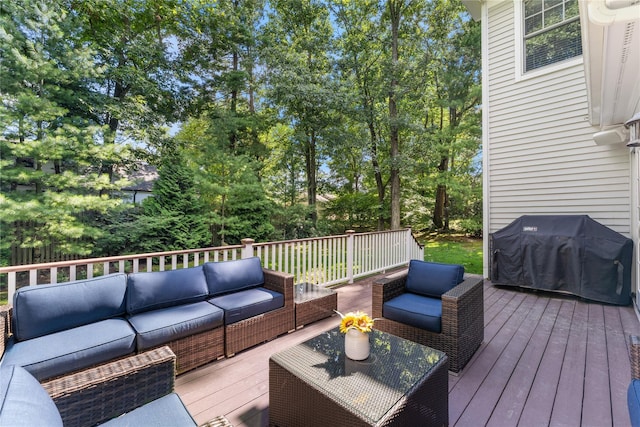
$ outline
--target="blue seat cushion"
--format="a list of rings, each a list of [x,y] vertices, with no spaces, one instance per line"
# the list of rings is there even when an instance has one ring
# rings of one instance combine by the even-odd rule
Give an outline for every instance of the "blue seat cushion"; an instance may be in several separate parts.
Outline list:
[[[409,293],[404,293],[390,300],[383,304],[383,317],[392,320],[436,333],[441,333],[442,304],[440,299]]]
[[[128,276],[127,287],[127,313],[133,314],[156,309],[193,302],[204,301],[208,296],[208,289],[202,266],[173,270],[153,272],[133,273]]]
[[[434,263],[417,260],[411,260],[406,281],[406,289],[410,292],[430,297],[439,298],[444,294],[463,281],[464,275],[464,267],[461,265]]]
[[[146,426],[195,426],[197,425],[189,413],[180,399],[175,393],[171,393],[135,409],[135,410],[101,424],[101,426],[114,427],[118,427],[129,426],[133,427]]]
[[[91,279],[50,285],[27,286],[19,289],[14,296],[13,307],[13,330],[15,337],[18,341],[26,340],[107,319],[125,315],[126,274],[113,274]]]
[[[628,387],[627,398],[628,408],[632,427],[640,427],[640,379],[633,379]]]
[[[223,310],[204,301],[164,308],[137,314],[128,317],[129,321],[137,333],[136,341],[138,351],[148,349],[177,339],[223,326]]]
[[[38,381],[24,369],[16,365],[4,366],[0,370],[0,426],[62,426],[63,424],[58,410],[52,399]]]
[[[122,318],[114,318],[23,341],[17,342],[10,340],[2,360],[3,365],[18,365],[23,367],[28,371],[39,381],[82,369],[133,353],[135,349],[135,332],[128,322]]]
[[[231,324],[243,320],[280,308],[284,306],[284,296],[280,293],[263,288],[255,288],[213,298],[208,301],[212,304],[224,310],[224,321],[225,325]]]
[[[231,261],[204,263],[204,270],[209,290],[209,296],[218,296],[224,294],[261,286],[264,284],[264,273],[261,265],[260,258],[256,257],[249,258]]]

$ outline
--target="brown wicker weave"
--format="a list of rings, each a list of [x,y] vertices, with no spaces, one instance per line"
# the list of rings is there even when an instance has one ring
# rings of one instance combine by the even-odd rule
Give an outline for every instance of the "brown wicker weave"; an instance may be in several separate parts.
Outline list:
[[[6,346],[7,341],[8,341],[11,334],[10,316],[11,310],[11,306],[5,305],[0,307],[0,359],[4,353]]]
[[[464,281],[446,293],[442,295],[442,326],[441,333],[435,333],[388,319],[383,318],[382,307],[385,302],[405,292],[405,284],[408,272],[404,272],[376,280],[372,287],[372,315],[376,319],[375,328],[401,337],[445,352],[449,357],[449,369],[454,372],[460,371],[471,358],[483,340],[484,334],[484,316],[483,277],[474,275],[467,275]]]
[[[264,269],[265,288],[284,294],[284,307],[225,326],[225,353],[228,358],[245,349],[270,340],[295,329],[293,286],[293,275]]]
[[[632,379],[640,379],[640,337],[632,335],[630,338],[630,357],[631,373]]]
[[[337,293],[328,289],[318,289],[317,286],[305,283],[295,285],[296,293],[294,297],[295,305],[295,326],[298,328],[318,320],[334,315],[337,308]]]
[[[224,327],[221,326],[212,330],[199,333],[163,344],[169,346],[176,356],[176,364],[177,374],[181,374],[195,368],[224,357]]]
[[[379,331],[373,331],[371,354],[367,360],[360,362],[344,359],[344,336],[336,329],[274,355],[269,359],[269,425],[282,427],[369,426],[446,426],[448,422],[448,357],[443,353]]]
[[[175,356],[168,346],[156,349],[43,383],[44,387],[53,399],[60,413],[65,426],[86,426],[98,424],[117,416],[121,415],[173,391],[175,376]]]

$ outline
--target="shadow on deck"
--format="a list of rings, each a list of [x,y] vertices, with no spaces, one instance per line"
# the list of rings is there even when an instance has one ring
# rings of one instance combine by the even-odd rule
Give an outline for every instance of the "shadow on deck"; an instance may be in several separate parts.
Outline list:
[[[630,425],[626,402],[626,390],[630,381],[629,334],[640,334],[640,325],[632,307],[610,306],[552,294],[520,291],[513,288],[498,288],[485,281],[485,332],[483,344],[460,374],[449,374],[449,417],[451,426],[626,426]],[[180,376],[175,389],[199,424],[219,415],[225,415],[234,426],[262,427],[268,425],[268,360],[271,354],[301,342],[338,325],[340,319],[336,316],[313,323],[294,332]],[[338,288],[338,309],[342,312],[361,309],[371,313],[371,278]]]

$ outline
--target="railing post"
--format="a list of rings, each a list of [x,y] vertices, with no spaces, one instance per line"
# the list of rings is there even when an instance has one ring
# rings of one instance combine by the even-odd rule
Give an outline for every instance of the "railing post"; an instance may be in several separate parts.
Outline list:
[[[406,229],[405,239],[406,253],[406,261],[408,262],[411,260],[413,249],[412,233],[411,228],[407,228],[409,229]]]
[[[246,238],[241,240],[241,242],[243,246],[241,250],[241,258],[243,259],[253,257],[254,252],[253,247],[253,243],[255,243],[255,239]]]
[[[354,264],[354,238],[355,230],[346,230],[347,238],[347,269],[346,273],[348,279],[348,283],[351,284],[354,282],[353,266]]]

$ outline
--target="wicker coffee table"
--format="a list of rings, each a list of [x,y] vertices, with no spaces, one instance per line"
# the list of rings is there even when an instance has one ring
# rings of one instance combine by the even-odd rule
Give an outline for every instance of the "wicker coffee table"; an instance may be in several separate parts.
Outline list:
[[[337,293],[331,289],[317,286],[309,283],[302,283],[294,285],[295,319],[296,329],[307,324],[330,316],[334,314],[337,307]]]
[[[344,336],[335,328],[307,341],[271,356],[269,363],[269,425],[274,426],[407,426],[411,425],[430,426],[444,426],[448,424],[448,358],[443,352],[382,332],[374,330],[370,335],[371,351],[369,358],[361,362],[344,359]]]

